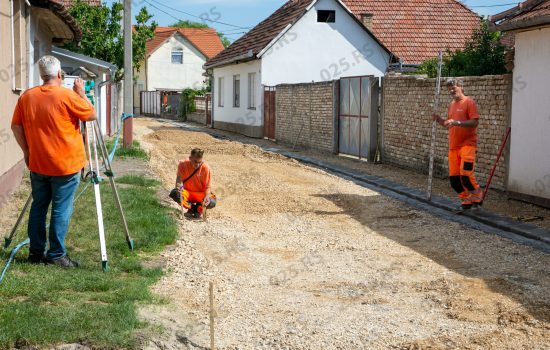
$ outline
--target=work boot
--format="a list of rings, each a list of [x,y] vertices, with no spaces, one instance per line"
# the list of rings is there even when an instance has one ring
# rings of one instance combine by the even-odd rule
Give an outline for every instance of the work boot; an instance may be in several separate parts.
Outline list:
[[[31,264],[41,264],[41,263],[45,264],[48,262],[44,253],[40,254],[38,254],[30,252],[27,261]]]
[[[192,210],[193,209],[189,209],[185,214],[184,212],[184,217],[189,219],[193,218],[194,214]]]
[[[459,214],[469,210],[472,209],[472,204],[464,204],[464,203],[454,209],[455,213],[459,213]]]
[[[81,267],[79,263],[71,259],[66,255],[58,259],[47,259],[47,263],[50,264],[59,266],[65,268],[76,268]]]
[[[482,206],[483,202],[473,202],[472,204],[472,208],[470,209],[480,209]]]

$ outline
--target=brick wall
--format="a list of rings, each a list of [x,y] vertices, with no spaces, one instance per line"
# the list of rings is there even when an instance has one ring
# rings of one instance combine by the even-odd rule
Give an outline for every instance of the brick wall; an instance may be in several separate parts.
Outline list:
[[[334,115],[333,111],[334,103],[334,82],[322,83],[287,85],[280,85],[276,87],[276,139],[281,142],[292,145],[296,142],[297,147],[308,148],[333,152],[334,148]]]
[[[384,78],[383,87],[383,142],[382,158],[384,162],[418,170],[427,173],[429,165],[429,156],[431,140],[431,116],[435,91],[435,79],[430,79],[407,76],[389,76]],[[510,75],[497,76],[469,77],[464,78],[465,94],[473,98],[477,103],[480,116],[476,177],[481,184],[485,184],[497,155],[503,137],[509,124],[512,79]],[[438,125],[435,164],[434,168],[436,176],[447,176],[448,168],[447,162],[448,140],[448,131]],[[506,163],[507,155],[505,151],[499,163],[492,182],[491,188],[505,189]],[[451,99],[446,89],[443,78],[439,112],[441,116],[446,117],[447,106]]]

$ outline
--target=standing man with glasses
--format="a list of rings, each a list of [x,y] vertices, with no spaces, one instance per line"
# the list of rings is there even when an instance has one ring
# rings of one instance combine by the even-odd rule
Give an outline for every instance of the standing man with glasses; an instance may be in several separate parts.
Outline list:
[[[59,60],[52,56],[44,56],[38,62],[39,70],[43,85],[27,90],[19,99],[12,117],[12,130],[17,141],[23,152],[26,165],[31,171],[30,176],[33,202],[30,211],[28,226],[28,234],[30,241],[30,251],[28,259],[30,263],[47,263],[65,267],[77,267],[80,265],[68,257],[65,246],[65,239],[73,209],[74,194],[80,181],[80,171],[86,164],[84,145],[79,126],[79,121],[92,121],[97,118],[94,108],[85,95],[84,83],[81,79],[77,79],[72,90],[62,87],[62,72]],[[46,216],[51,203],[51,214],[48,237],[49,241],[49,248],[46,253]]]
[[[447,88],[453,99],[448,108],[448,117],[446,120],[434,113],[433,118],[436,122],[449,130],[449,151],[448,155],[449,165],[449,174],[451,186],[457,193],[461,200],[460,211],[477,208],[482,205],[482,190],[474,176],[474,172],[477,148],[477,131],[479,116],[476,104],[474,100],[464,94],[463,81],[458,79],[447,79]]]

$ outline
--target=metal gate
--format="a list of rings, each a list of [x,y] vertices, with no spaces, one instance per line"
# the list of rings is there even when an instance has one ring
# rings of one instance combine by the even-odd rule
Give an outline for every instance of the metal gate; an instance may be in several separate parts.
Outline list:
[[[182,114],[182,94],[180,93],[168,91],[140,91],[140,111],[142,115],[153,117],[176,119]]]
[[[378,78],[369,76],[357,77],[342,78],[340,81],[340,93],[339,114],[339,153],[368,159],[370,161],[374,161],[377,143],[378,105]]]
[[[264,137],[273,140],[275,139],[276,115],[276,91],[275,87],[265,87],[264,92],[264,106],[263,110],[264,116]]]

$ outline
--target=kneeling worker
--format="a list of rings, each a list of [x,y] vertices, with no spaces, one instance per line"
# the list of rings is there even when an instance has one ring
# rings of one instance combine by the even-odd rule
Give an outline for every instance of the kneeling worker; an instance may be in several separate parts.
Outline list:
[[[200,218],[204,210],[203,205],[208,209],[214,208],[216,204],[215,197],[211,192],[211,170],[209,166],[203,162],[203,157],[204,151],[195,147],[191,152],[188,160],[180,161],[177,172],[176,183],[176,188],[181,195],[181,205],[188,209],[185,216],[189,218]]]

